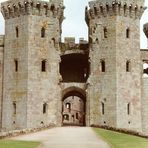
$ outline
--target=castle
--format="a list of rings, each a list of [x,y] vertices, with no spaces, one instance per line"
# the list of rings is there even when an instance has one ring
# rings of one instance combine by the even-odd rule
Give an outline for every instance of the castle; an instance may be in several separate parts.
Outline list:
[[[37,0],[9,0],[6,2],[1,3],[1,11],[5,20],[5,35],[0,35],[0,128],[8,130],[18,129],[35,128],[50,125],[60,126],[65,125],[77,125],[81,126],[102,125],[119,128],[123,128],[148,133],[148,78],[143,76],[148,74],[148,69],[143,70],[143,64],[148,62],[148,50],[140,50],[140,19],[145,9],[144,4],[144,0],[121,0],[117,1],[111,0],[97,0],[89,2],[89,7],[85,11],[85,19],[88,26],[88,34],[89,40],[88,42],[81,38],[79,43],[75,43],[75,39],[71,37],[67,37],[64,42],[61,42],[61,35],[62,31],[61,26],[64,19],[64,9],[63,0],[51,0],[48,2]]]

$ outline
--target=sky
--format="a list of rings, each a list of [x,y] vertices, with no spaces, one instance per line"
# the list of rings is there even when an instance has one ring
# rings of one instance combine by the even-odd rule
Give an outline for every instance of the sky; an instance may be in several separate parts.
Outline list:
[[[88,31],[87,26],[85,22],[85,16],[84,18],[85,12],[85,6],[87,6],[90,0],[64,0],[64,4],[66,7],[64,14],[66,19],[63,21],[62,28],[63,29],[62,38],[67,37],[76,37],[76,41],[78,42],[79,38],[83,37],[87,40],[88,35],[87,34]],[[141,19],[141,48],[147,48],[147,40],[142,30],[143,30],[143,25],[144,23],[148,23],[148,10],[146,10]],[[4,34],[4,21],[1,13],[0,15],[0,34]],[[145,0],[145,6],[148,6],[148,0]],[[0,0],[0,2],[6,1],[8,0]],[[43,0],[46,1],[50,1],[48,0]]]

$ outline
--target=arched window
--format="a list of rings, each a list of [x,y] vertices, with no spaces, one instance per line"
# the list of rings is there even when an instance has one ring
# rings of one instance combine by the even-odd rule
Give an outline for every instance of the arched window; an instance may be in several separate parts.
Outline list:
[[[38,2],[36,6],[37,9],[40,14],[40,12],[41,6],[42,5]]]
[[[67,109],[71,109],[71,104],[70,103],[66,103],[66,107]]]
[[[130,4],[129,7],[129,12],[131,16],[132,8],[132,4]]]
[[[99,41],[97,37],[96,40],[95,40],[98,45],[99,43]]]
[[[55,9],[55,7],[53,3],[50,8],[51,11],[54,11]]]
[[[105,109],[104,108],[105,106],[103,102],[101,102],[102,115],[106,114],[105,113]]]
[[[43,106],[43,114],[46,114],[47,110],[47,103],[44,103]]]
[[[19,71],[18,70],[18,60],[16,59],[14,60],[15,68],[15,72]]]
[[[42,72],[46,72],[46,60],[42,60],[41,65],[41,70]]]
[[[124,7],[124,16],[126,14],[127,4],[125,2]]]
[[[13,102],[13,114],[16,115],[16,102]]]
[[[131,62],[128,60],[126,63],[126,72],[130,72],[131,70]]]
[[[55,48],[55,38],[52,38],[52,42]]]
[[[45,38],[45,35],[46,31],[44,27],[42,27],[41,30],[41,38]]]
[[[69,115],[67,114],[64,115],[64,120],[69,120]]]
[[[108,32],[106,27],[105,26],[103,32],[104,30],[104,38],[107,38],[107,32]]]
[[[101,60],[101,72],[105,72],[105,60]]]
[[[130,29],[128,27],[126,30],[126,38],[130,38]]]
[[[16,34],[16,38],[20,37],[19,36],[19,31],[18,27],[15,28]]]

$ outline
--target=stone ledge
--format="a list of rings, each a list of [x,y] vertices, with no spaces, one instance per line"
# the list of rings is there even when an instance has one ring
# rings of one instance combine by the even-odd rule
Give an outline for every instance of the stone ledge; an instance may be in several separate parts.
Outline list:
[[[146,134],[142,132],[135,131],[122,128],[117,128],[103,125],[91,125],[91,127],[97,128],[101,128],[107,130],[113,131],[117,132],[131,135],[140,137],[144,138],[148,138],[148,134]]]
[[[57,126],[54,125],[50,125],[46,126],[37,128],[24,129],[20,130],[4,131],[1,131],[0,134],[0,139],[2,139],[12,137],[23,135],[31,133],[33,133],[48,129],[55,127]]]

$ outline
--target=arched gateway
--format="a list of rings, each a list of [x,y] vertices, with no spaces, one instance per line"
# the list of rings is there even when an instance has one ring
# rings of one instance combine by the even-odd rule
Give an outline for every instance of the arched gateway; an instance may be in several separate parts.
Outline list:
[[[62,121],[63,125],[73,125],[84,126],[85,124],[85,118],[86,102],[86,95],[85,90],[80,89],[82,88],[74,87],[70,87],[63,90],[62,103]]]

